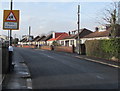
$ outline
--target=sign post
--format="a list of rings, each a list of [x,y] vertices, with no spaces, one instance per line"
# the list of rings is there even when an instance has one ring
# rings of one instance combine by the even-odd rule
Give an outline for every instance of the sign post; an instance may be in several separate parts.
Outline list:
[[[14,67],[13,68],[14,65],[12,63],[13,49],[12,44],[12,30],[19,30],[19,10],[12,10],[13,4],[13,0],[11,0],[10,9],[11,10],[4,10],[3,24],[3,30],[7,30],[10,31],[10,35],[9,46],[9,71],[11,72],[12,71]]]

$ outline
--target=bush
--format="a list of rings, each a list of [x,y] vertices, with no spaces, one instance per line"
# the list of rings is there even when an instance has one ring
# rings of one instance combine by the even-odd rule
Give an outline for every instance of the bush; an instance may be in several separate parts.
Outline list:
[[[85,42],[86,48],[86,54],[89,56],[93,56],[107,59],[112,60],[110,59],[115,60],[120,60],[120,55],[119,57],[120,53],[120,38],[114,38],[112,39],[97,40],[89,40]]]

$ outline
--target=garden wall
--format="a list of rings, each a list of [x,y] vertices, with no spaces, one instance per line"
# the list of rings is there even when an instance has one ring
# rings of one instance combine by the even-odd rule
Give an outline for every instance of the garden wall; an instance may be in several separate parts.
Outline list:
[[[40,49],[47,50],[53,50],[51,46],[41,46]]]
[[[74,48],[73,47],[63,46],[55,46],[54,49],[56,51],[68,52],[73,53],[74,52]]]

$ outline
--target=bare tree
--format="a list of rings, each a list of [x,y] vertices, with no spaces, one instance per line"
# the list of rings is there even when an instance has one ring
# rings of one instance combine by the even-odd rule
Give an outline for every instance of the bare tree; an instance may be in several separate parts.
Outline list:
[[[111,34],[112,37],[116,37],[116,34],[118,30],[117,29],[118,23],[117,25],[118,21],[118,2],[115,2],[111,3],[112,7],[109,7],[107,10],[106,8],[104,13],[103,11],[103,16],[105,16],[101,18],[107,23],[105,24],[108,24],[112,27]]]

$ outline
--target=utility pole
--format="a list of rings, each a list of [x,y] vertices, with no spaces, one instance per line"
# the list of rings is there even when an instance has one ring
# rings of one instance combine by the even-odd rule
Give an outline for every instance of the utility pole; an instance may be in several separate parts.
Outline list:
[[[28,36],[29,45],[30,47],[30,40],[31,30],[31,26],[29,26],[29,38]]]
[[[10,30],[10,44],[8,45],[12,46],[12,30]],[[10,9],[11,11],[13,7],[13,0],[11,0]]]
[[[80,5],[78,5],[78,23],[77,21],[78,27],[78,54],[80,54],[80,35],[79,37],[80,29]]]

